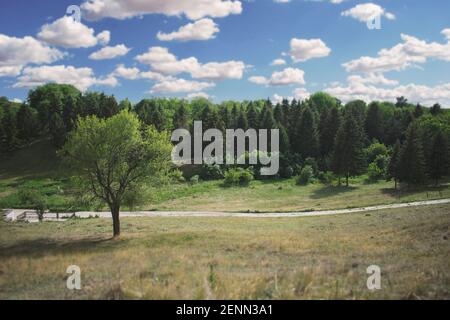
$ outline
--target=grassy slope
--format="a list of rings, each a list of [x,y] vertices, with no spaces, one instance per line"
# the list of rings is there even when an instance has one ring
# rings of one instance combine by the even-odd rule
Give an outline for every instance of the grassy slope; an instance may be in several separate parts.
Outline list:
[[[392,298],[450,298],[450,204],[423,208],[410,208],[326,217],[264,219],[206,218],[135,218],[123,219],[123,237],[119,240],[109,240],[112,222],[107,219],[73,220],[63,223],[51,223],[33,224],[0,222],[0,298],[52,299],[67,298],[242,298],[262,299],[357,298],[369,299]],[[81,266],[83,290],[72,292],[65,288],[66,268],[73,264]],[[374,263],[382,269],[382,290],[373,293],[366,288],[366,268]]]
[[[203,182],[196,185],[182,184],[163,186],[151,193],[146,204],[139,208],[146,210],[178,210],[262,212],[272,211],[294,211],[335,209],[442,198],[450,198],[450,188],[448,184],[439,188],[430,188],[406,192],[394,192],[392,183],[384,182],[369,184],[365,182],[364,177],[351,180],[352,187],[325,186],[319,183],[308,186],[296,186],[293,179],[281,181],[253,181],[250,187],[242,188],[224,188],[221,181]],[[81,210],[89,208],[71,208],[71,202],[70,186],[64,178],[64,171],[56,157],[56,152],[47,140],[25,149],[17,151],[5,159],[0,159],[0,208],[13,207],[24,207],[17,195],[18,188],[22,186],[37,188],[45,193],[48,197],[51,209],[63,211],[70,210]]]

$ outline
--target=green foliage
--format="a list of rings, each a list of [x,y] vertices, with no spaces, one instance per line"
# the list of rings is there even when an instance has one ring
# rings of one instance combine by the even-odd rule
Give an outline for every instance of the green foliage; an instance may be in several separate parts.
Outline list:
[[[301,171],[300,175],[296,177],[296,184],[299,185],[307,185],[312,182],[312,181],[314,177],[314,171],[311,165],[306,165]]]
[[[422,184],[426,181],[425,166],[425,159],[422,144],[421,138],[418,126],[416,123],[412,123],[408,129],[406,136],[406,140],[402,148],[400,153],[399,164],[399,180],[406,183],[411,184]]]
[[[191,177],[189,181],[190,183],[190,184],[194,185],[199,183],[200,179],[199,175],[195,175]]]
[[[365,151],[366,157],[369,164],[375,161],[376,158],[380,156],[388,156],[389,152],[388,148],[383,144],[378,142],[379,141],[376,141],[370,145]]]
[[[224,175],[220,166],[216,164],[210,165],[205,163],[202,167],[201,178],[206,181],[211,180],[219,180],[224,178]]]
[[[250,182],[254,180],[254,176],[253,171],[249,168],[246,169],[238,167],[240,168],[233,168],[228,170],[225,174],[224,185],[227,186],[247,186],[251,183]]]
[[[429,174],[430,178],[434,180],[437,186],[440,179],[445,176],[449,174],[450,164],[450,155],[448,142],[446,138],[442,132],[439,132],[436,136],[432,142],[432,146],[430,159],[431,159],[428,169]]]
[[[35,210],[38,216],[40,222],[43,220],[44,214],[48,207],[46,197],[42,193],[35,189],[27,188],[21,188],[18,192],[19,199],[22,203]]]
[[[360,127],[350,112],[345,117],[344,121],[339,130],[336,137],[332,162],[333,172],[339,176],[346,176],[347,187],[349,183],[349,177],[361,174],[365,168],[365,161],[363,147],[363,134]]]
[[[80,177],[81,188],[89,192],[109,206],[113,214],[114,228],[114,236],[120,235],[120,227],[118,223],[120,208],[126,193],[139,188],[139,186],[150,179],[155,179],[168,174],[170,167],[170,156],[172,147],[167,133],[158,131],[152,127],[148,127],[141,131],[142,124],[135,115],[127,111],[122,112],[108,119],[100,119],[94,116],[87,117],[78,121],[77,127],[70,135],[61,153],[68,167],[72,168],[75,174]]]
[[[379,167],[377,163],[375,162],[373,162],[369,164],[368,169],[368,174],[369,180],[375,182],[379,180],[384,178],[384,175],[385,173],[383,169]]]

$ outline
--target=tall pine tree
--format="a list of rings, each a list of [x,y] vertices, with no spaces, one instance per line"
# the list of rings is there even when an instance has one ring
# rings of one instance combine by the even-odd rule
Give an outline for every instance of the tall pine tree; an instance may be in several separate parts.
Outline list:
[[[438,185],[441,178],[449,174],[450,159],[448,142],[443,133],[440,130],[436,135],[432,143],[431,156],[430,158],[431,160],[428,170],[430,178],[434,180],[436,185]]]
[[[417,125],[414,121],[407,130],[406,136],[406,140],[404,144],[400,153],[400,160],[399,164],[400,168],[399,173],[399,181],[408,183],[409,184],[420,184],[424,183],[426,179],[425,168],[425,161],[422,143],[420,133]]]
[[[347,113],[341,126],[337,133],[335,141],[334,150],[332,158],[332,169],[335,174],[339,176],[339,183],[342,176],[345,176],[346,180],[346,185],[349,186],[349,177],[358,175],[364,172],[366,163],[364,156],[364,146],[363,142],[364,138],[361,128],[351,113]]]

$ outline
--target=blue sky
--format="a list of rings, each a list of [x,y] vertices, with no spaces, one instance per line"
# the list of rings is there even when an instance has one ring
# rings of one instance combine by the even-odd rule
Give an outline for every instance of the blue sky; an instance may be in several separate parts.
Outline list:
[[[450,2],[446,0],[384,0],[374,1],[340,0],[255,0],[251,1],[219,0],[180,0],[174,1],[150,0],[140,5],[138,0],[41,1],[37,0],[2,1],[0,17],[0,95],[13,99],[25,99],[29,88],[50,81],[74,84],[82,90],[104,91],[121,99],[127,97],[136,102],[145,97],[159,96],[182,97],[207,96],[215,101],[269,98],[276,100],[282,97],[303,99],[315,91],[326,91],[345,101],[358,98],[366,100],[394,100],[396,96],[405,95],[410,101],[431,104],[437,101],[450,108]],[[77,21],[65,13],[68,5],[78,5],[81,9],[81,21]],[[381,28],[369,30],[366,21],[380,16]],[[280,63],[272,65],[277,58]]]

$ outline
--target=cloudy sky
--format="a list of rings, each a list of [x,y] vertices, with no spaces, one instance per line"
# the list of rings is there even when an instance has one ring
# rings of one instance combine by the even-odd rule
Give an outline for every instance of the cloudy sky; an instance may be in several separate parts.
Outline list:
[[[287,97],[301,99],[316,91],[326,91],[344,101],[353,99],[376,100],[392,100],[401,95],[406,96],[410,101],[430,104],[438,102],[450,108],[450,0],[379,0],[370,2],[353,0],[81,0],[17,0],[1,2],[0,25],[0,95],[13,99],[25,99],[29,89],[47,82],[70,83],[83,90],[104,91],[121,99],[127,97],[134,101],[153,96],[189,97],[206,96],[216,101]],[[75,5],[74,9],[67,11],[69,5]]]

